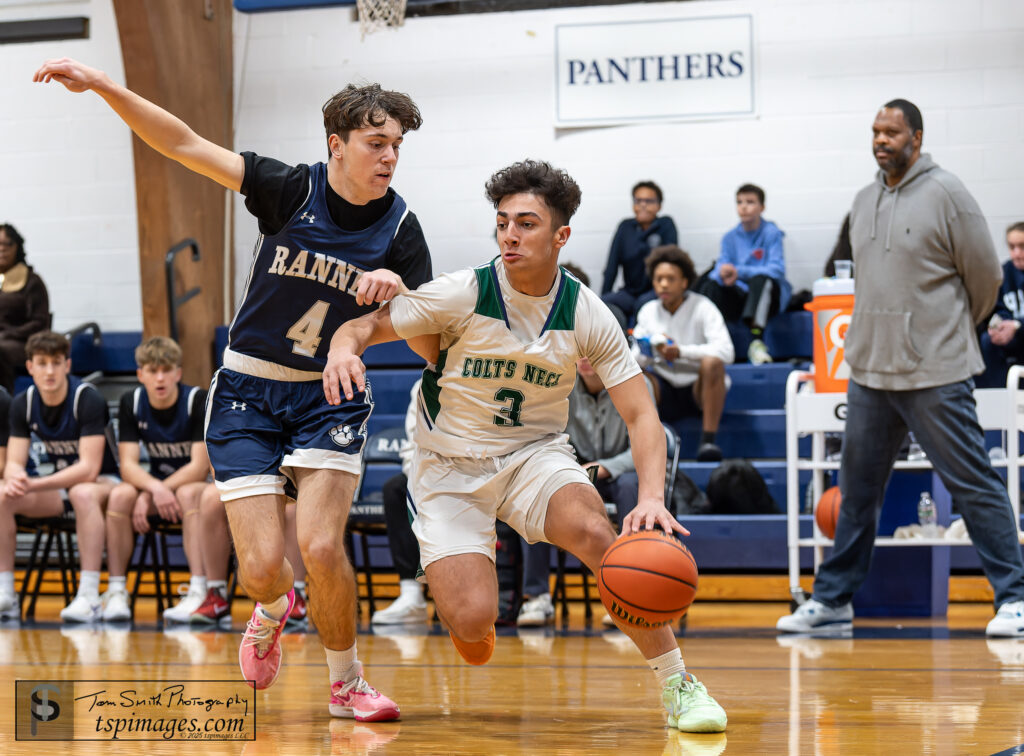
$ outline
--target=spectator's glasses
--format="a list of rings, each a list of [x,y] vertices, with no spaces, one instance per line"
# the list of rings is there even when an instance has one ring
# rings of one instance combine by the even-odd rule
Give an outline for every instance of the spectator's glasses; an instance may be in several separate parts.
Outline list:
[[[656,205],[660,204],[658,200],[654,198],[634,198],[634,205]]]

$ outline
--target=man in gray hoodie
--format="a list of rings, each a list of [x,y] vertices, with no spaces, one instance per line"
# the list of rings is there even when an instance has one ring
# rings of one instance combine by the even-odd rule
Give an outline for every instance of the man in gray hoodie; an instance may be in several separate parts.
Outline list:
[[[893,100],[880,109],[873,124],[873,151],[880,169],[876,181],[858,193],[851,212],[850,240],[857,269],[854,313],[845,341],[845,355],[852,371],[848,389],[848,412],[840,472],[842,502],[832,556],[821,565],[815,581],[813,598],[777,622],[777,629],[788,632],[852,629],[852,596],[867,576],[886,485],[904,436],[912,430],[960,511],[995,594],[996,615],[985,629],[989,636],[1024,637],[1024,568],[1013,515],[1004,483],[990,464],[976,414],[972,376],[984,370],[975,328],[993,308],[1003,275],[982,211],[958,178],[937,166],[921,149],[923,122],[918,107],[905,100]]]

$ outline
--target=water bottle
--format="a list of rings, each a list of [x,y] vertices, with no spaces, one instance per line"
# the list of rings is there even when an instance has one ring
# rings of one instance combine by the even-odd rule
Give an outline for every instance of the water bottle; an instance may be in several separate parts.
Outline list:
[[[939,537],[939,531],[937,523],[937,516],[936,505],[929,492],[925,491],[921,493],[918,505],[918,518],[921,528],[923,537],[928,538]]]
[[[922,461],[927,459],[926,455],[923,449],[916,439],[912,431],[908,435],[909,442],[907,456],[907,461]]]

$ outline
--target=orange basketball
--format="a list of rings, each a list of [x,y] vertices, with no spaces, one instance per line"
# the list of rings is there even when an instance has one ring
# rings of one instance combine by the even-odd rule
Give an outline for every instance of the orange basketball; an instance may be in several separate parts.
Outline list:
[[[598,587],[602,602],[611,615],[628,624],[644,628],[654,628],[674,622],[686,612],[695,597],[698,583],[698,570],[692,554],[678,539],[659,529],[629,535],[616,540],[604,554],[597,576]]]
[[[835,535],[836,525],[838,519],[841,500],[840,490],[838,486],[833,486],[826,490],[822,495],[815,508],[815,518],[819,528],[828,538],[833,539]]]

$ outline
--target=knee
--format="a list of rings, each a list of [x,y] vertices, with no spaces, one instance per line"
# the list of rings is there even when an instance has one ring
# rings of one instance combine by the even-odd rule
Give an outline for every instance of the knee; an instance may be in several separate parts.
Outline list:
[[[472,643],[483,640],[489,633],[497,618],[497,606],[470,599],[462,603],[456,610],[445,613],[444,618],[449,626],[449,630],[461,640]]]
[[[715,385],[719,384],[724,385],[725,373],[726,373],[724,361],[718,357],[706,356],[701,359],[699,370],[700,376],[704,385]]]
[[[96,486],[88,484],[79,484],[68,490],[68,498],[78,517],[79,516],[100,509],[101,505],[101,498]]]
[[[596,515],[588,518],[583,522],[579,524],[576,539],[576,555],[585,561],[599,561],[616,537],[614,530],[610,522],[605,518]]]
[[[324,575],[333,573],[347,561],[342,541],[333,537],[330,533],[318,533],[300,543],[300,550],[304,565],[310,575]]]
[[[114,488],[109,497],[108,502],[108,511],[123,514],[127,514],[131,512],[137,499],[138,495],[134,487],[127,484],[121,484]]]
[[[280,574],[283,563],[283,551],[275,554],[264,552],[258,554],[238,554],[238,568],[243,584],[250,593],[257,595],[264,595],[272,589]]]

